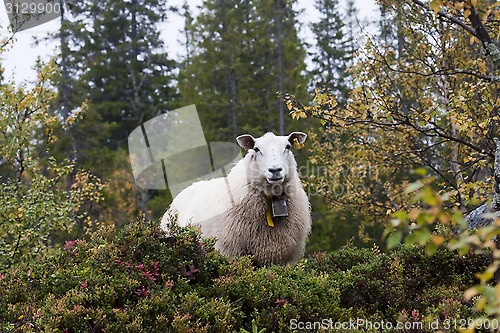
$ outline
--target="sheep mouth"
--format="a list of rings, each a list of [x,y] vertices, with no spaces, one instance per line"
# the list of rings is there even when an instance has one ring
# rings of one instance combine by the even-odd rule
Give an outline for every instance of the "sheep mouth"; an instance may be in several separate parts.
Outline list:
[[[267,178],[268,183],[273,184],[282,183],[284,179],[284,177],[275,177],[273,178]]]

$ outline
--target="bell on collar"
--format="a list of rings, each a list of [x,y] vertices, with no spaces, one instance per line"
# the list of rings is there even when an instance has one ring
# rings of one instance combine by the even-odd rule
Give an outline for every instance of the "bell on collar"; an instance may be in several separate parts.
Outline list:
[[[286,200],[283,198],[273,198],[271,202],[271,209],[272,217],[287,217],[288,215],[288,210]]]

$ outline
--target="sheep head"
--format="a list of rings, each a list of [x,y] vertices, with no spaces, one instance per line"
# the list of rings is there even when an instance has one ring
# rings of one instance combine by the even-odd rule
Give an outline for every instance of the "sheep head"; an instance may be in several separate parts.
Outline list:
[[[277,136],[269,132],[262,137],[256,138],[248,134],[240,135],[235,139],[241,147],[247,150],[250,155],[249,175],[254,182],[256,181],[264,185],[276,185],[285,184],[290,178],[296,174],[296,162],[293,154],[290,148],[297,147],[301,147],[307,138],[307,134],[300,132],[294,132],[287,136]]]

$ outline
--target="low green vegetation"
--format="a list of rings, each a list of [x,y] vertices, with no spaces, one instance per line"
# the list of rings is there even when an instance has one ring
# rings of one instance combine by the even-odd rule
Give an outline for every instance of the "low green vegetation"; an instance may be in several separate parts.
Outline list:
[[[396,331],[401,332],[425,332],[428,325],[439,322],[442,328],[445,323],[471,317],[474,303],[463,301],[463,291],[476,282],[473,274],[482,270],[489,264],[484,257],[473,255],[463,256],[444,250],[429,258],[421,248],[400,248],[388,253],[381,252],[376,246],[370,249],[347,246],[333,253],[313,253],[292,266],[253,267],[251,258],[227,259],[214,250],[212,241],[202,239],[195,230],[173,226],[167,235],[156,226],[137,221],[123,228],[103,227],[92,234],[89,239],[67,241],[63,247],[51,250],[36,260],[19,264],[0,272],[0,331],[5,332],[279,332],[307,331],[313,325],[339,325],[355,321],[360,325],[353,332],[370,332],[370,326],[385,323],[387,332],[395,332],[397,323],[422,323],[422,328]],[[319,326],[308,331],[320,331]]]

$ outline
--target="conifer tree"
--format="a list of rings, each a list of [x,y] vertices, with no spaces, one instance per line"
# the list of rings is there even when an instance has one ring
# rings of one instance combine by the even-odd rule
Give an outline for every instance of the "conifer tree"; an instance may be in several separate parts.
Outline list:
[[[85,155],[84,151],[102,146],[114,149],[123,146],[129,133],[143,122],[166,110],[173,97],[173,90],[170,86],[172,82],[174,62],[163,53],[163,45],[157,25],[165,19],[167,9],[163,1],[151,1],[135,0],[128,2],[108,0],[104,3],[93,0],[86,0],[72,5],[71,15],[62,29],[66,29],[62,34],[68,42],[67,47],[62,47],[63,71],[67,75],[61,82],[72,80],[61,91],[67,91],[69,85],[72,89],[71,93],[66,92],[63,96],[72,95],[70,102],[66,96],[65,104],[79,105],[84,99],[90,103],[87,117],[73,134],[77,142],[81,143],[80,153]],[[90,133],[95,133],[96,142],[86,142]]]
[[[292,8],[295,1],[243,0],[232,2],[221,0],[206,0],[203,5],[203,9],[190,29],[193,43],[189,63],[180,75],[179,86],[184,104],[196,103],[208,140],[234,140],[235,136],[243,132],[260,133],[267,131],[280,132],[280,100],[276,92],[288,92],[304,96],[306,84],[304,75],[305,65],[305,53],[303,44],[297,36],[296,23],[296,13]],[[282,126],[286,128],[284,121],[287,117],[283,117]],[[285,112],[282,104],[281,115]]]
[[[316,39],[317,49],[312,59],[315,66],[313,71],[315,86],[325,88],[335,94],[340,103],[344,103],[347,98],[348,92],[350,88],[347,70],[350,59],[352,59],[354,51],[353,25],[352,17],[347,17],[347,15],[341,15],[341,10],[338,0],[317,0],[315,4],[316,8],[321,13],[321,18],[318,22],[311,24],[311,27]],[[355,15],[354,5],[351,2],[349,15]],[[345,19],[349,19],[349,27],[346,27]]]
[[[164,112],[173,105],[175,94],[173,82],[175,64],[164,51],[158,24],[165,20],[169,10],[164,1],[131,0],[126,2],[114,0],[85,0],[74,4],[63,16],[60,36],[61,44],[60,76],[58,80],[59,98],[55,106],[60,116],[73,113],[84,101],[88,106],[83,118],[69,131],[59,134],[63,138],[53,153],[67,159],[69,150],[71,158],[78,167],[90,169],[103,180],[109,181],[108,205],[99,212],[116,221],[123,220],[137,214],[136,207],[146,213],[150,192],[143,191],[135,192],[126,149],[128,135],[144,122]],[[129,189],[126,196],[116,189]]]

